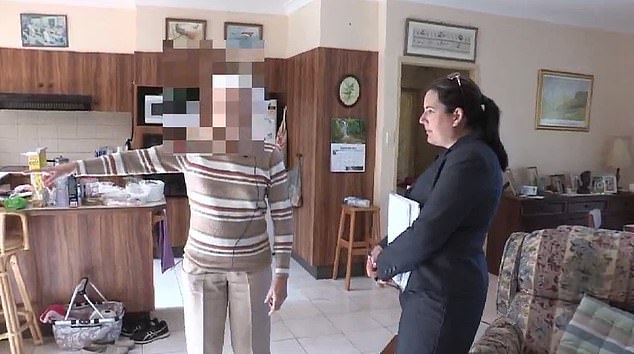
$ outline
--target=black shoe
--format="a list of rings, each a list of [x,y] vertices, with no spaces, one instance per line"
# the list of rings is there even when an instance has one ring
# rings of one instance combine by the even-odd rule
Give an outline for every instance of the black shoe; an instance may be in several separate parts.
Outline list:
[[[121,336],[130,338],[136,332],[140,330],[142,330],[148,327],[150,323],[146,320],[135,320],[137,321],[132,321],[127,323],[124,321],[121,332]]]
[[[159,339],[161,339],[169,337],[169,331],[167,323],[164,321],[159,321],[158,319],[154,319],[150,321],[147,327],[141,329],[136,331],[130,338],[137,344],[147,344]]]

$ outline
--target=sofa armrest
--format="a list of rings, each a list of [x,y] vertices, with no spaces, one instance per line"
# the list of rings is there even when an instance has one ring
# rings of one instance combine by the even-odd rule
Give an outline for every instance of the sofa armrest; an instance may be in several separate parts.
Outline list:
[[[523,338],[520,330],[509,318],[501,317],[495,320],[485,331],[481,338],[478,339],[473,345],[469,352],[471,354],[522,354]]]

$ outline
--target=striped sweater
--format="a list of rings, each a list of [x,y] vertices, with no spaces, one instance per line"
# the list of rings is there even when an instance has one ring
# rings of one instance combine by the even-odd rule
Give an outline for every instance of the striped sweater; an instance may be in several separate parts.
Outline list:
[[[272,145],[267,145],[262,155],[255,157],[228,155],[211,156],[196,154],[176,155],[168,153],[160,146],[122,152],[76,162],[76,174],[85,176],[114,175],[121,176],[160,173],[184,173],[191,214],[188,239],[184,248],[185,257],[197,265],[210,271],[255,271],[271,264],[271,251],[265,218],[268,202],[274,226],[275,275],[288,275],[293,238],[293,213],[288,196],[287,173],[281,152]]]

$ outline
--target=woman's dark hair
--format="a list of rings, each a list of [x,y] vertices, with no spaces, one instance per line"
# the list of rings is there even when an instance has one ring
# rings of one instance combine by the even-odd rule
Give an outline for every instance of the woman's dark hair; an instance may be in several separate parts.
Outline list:
[[[450,113],[459,107],[463,109],[467,127],[475,133],[487,143],[497,155],[502,170],[506,170],[508,166],[508,156],[500,138],[499,132],[500,112],[499,108],[495,102],[483,94],[478,86],[470,79],[457,73],[454,73],[435,81],[430,85],[429,90],[435,91],[438,95],[439,101],[447,108],[446,112]]]

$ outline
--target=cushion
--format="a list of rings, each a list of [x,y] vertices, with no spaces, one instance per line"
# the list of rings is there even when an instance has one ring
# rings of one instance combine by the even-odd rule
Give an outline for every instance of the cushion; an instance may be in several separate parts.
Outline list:
[[[562,337],[568,324],[571,320],[579,304],[560,300],[533,296],[520,292],[513,299],[507,316],[515,321],[523,336],[526,353],[555,353],[560,343]]]
[[[606,354],[611,353],[634,353],[634,314],[629,313],[611,306],[588,295],[584,295],[581,302],[568,325],[560,342],[557,354],[598,353]]]
[[[515,323],[508,318],[504,317],[499,317],[487,327],[484,333],[473,345],[469,352],[471,354],[522,354],[522,335]]]

